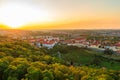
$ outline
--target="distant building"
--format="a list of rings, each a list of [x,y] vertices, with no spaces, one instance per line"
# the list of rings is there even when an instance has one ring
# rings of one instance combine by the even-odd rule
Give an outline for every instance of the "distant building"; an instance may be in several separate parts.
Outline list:
[[[43,47],[47,47],[49,49],[54,47],[56,43],[55,41],[44,41],[42,44]]]
[[[36,38],[28,40],[30,41],[28,42],[32,45],[34,45],[40,48],[43,47],[47,47],[49,49],[54,47],[56,43],[57,44],[59,42],[59,38],[57,36],[56,38],[52,37],[47,37],[49,38],[37,38],[36,40]]]

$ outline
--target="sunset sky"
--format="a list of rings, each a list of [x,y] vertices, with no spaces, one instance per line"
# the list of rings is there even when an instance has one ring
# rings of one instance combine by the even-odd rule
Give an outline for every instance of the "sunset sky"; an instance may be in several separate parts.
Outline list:
[[[9,28],[26,29],[117,29],[119,28],[120,30],[120,0],[0,0],[0,28],[5,28],[5,25],[9,27]]]

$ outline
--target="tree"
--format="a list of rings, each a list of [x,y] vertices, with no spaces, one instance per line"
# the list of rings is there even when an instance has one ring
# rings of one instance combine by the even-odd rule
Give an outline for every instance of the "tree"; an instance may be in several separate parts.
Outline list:
[[[110,55],[114,54],[113,50],[111,50],[108,48],[104,50],[104,54]]]
[[[29,67],[28,69],[28,73],[27,76],[28,80],[39,80],[43,78],[42,73],[39,69],[33,67]]]
[[[54,76],[53,76],[52,72],[51,72],[47,70],[43,71],[43,76],[44,78],[42,79],[49,80],[54,80]]]

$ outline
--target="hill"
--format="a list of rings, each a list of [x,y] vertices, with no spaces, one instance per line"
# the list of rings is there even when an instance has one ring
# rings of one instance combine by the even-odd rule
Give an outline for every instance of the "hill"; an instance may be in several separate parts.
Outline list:
[[[49,51],[47,52],[51,53],[51,51],[53,56],[58,53],[58,50],[61,54],[62,60],[65,60],[63,61],[67,63],[65,64],[71,64],[71,62],[76,66],[83,66],[96,67],[100,68],[105,67],[109,69],[111,69],[120,70],[119,65],[120,67],[120,59],[117,58],[116,60],[115,56],[106,55],[102,53],[93,51],[93,50],[86,48],[81,48],[73,46],[62,45],[58,45],[56,46],[52,49]]]
[[[7,39],[7,42],[5,41],[0,42],[0,80],[120,80],[120,71],[113,70],[109,70],[105,68],[101,68],[99,69],[87,67],[83,66],[84,67],[79,67],[71,65],[67,66],[69,65],[64,64],[64,61],[56,57],[51,56],[46,53],[45,53],[44,49],[40,49],[35,47],[36,46],[32,46],[26,42],[19,40],[8,39],[10,40],[8,41]],[[87,56],[86,53],[85,55]]]

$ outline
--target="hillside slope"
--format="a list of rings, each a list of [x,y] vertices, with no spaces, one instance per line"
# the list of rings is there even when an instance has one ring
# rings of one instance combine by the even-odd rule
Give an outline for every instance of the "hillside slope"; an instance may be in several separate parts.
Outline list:
[[[83,66],[96,67],[100,67],[98,68],[103,67],[107,67],[105,68],[111,69],[120,70],[120,63],[118,59],[116,61],[114,57],[116,56],[111,57],[113,56],[108,55],[108,56],[102,53],[97,52],[93,51],[90,49],[84,48],[80,48],[73,46],[61,45],[57,45],[59,46],[56,46],[48,52],[51,53],[54,55],[58,53],[58,51],[61,53],[62,59],[63,60],[68,64],[71,64],[71,62],[76,66]]]
[[[107,68],[102,68],[98,69],[86,67],[75,67],[71,65],[69,66],[64,65],[64,62],[61,60],[55,57],[53,57],[44,52],[43,50],[30,45],[26,42],[25,42],[18,40],[9,40],[11,41],[4,42],[0,42],[0,80],[120,80],[120,71],[111,70],[105,69]]]

